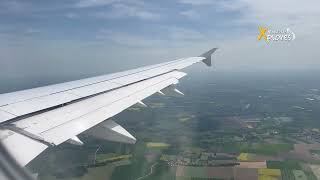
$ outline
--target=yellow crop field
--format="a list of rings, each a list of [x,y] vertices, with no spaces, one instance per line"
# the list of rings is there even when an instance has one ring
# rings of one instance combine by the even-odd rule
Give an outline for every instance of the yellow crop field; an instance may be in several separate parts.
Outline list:
[[[149,142],[145,145],[149,148],[166,148],[170,146],[170,144],[158,142]]]
[[[242,153],[236,158],[240,161],[248,161],[249,159],[249,154],[247,153]]]
[[[130,154],[128,155],[122,155],[109,158],[105,159],[108,161],[111,161],[124,159],[128,159],[132,157],[132,155]]]
[[[250,153],[240,153],[240,154],[237,158],[237,160],[242,161],[255,161],[256,157],[256,154]]]
[[[260,168],[259,170],[258,168],[259,180],[277,180],[281,179],[281,173],[280,169],[272,169],[264,168]]]
[[[260,174],[262,175],[277,176],[281,176],[281,172],[280,169],[272,169],[264,168],[260,168],[259,170],[258,168],[258,172],[259,176]]]

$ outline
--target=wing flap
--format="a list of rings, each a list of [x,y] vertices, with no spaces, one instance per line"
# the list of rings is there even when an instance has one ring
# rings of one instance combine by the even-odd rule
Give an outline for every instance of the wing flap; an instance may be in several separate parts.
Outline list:
[[[10,130],[6,129],[1,129],[0,131],[0,135],[1,141],[2,143],[13,156],[19,164],[25,165],[37,156],[48,147],[48,146],[38,141],[20,134]]]
[[[16,116],[14,115],[4,111],[0,109],[0,123],[2,119],[2,121],[6,121],[14,118],[18,116]]]
[[[103,139],[115,142],[120,142],[128,144],[135,144],[136,140],[137,139],[133,136],[125,129],[121,126],[115,122],[111,120],[109,120],[103,122],[97,126],[92,128],[85,132],[85,134],[87,134],[93,136],[97,138]]]
[[[55,127],[49,130],[40,133],[41,135],[46,141],[51,142],[57,145],[65,141],[68,137],[76,135],[102,122],[108,118],[113,116],[128,108],[136,103],[140,100],[151,95],[161,89],[171,84],[176,81],[173,79],[171,79],[156,85],[144,90],[144,91],[129,95],[128,96],[96,110],[95,111],[82,116],[78,118],[63,124]]]
[[[61,104],[61,102],[69,102],[73,100],[79,99],[79,96],[63,92],[64,93],[55,94],[38,98],[31,99],[26,101],[22,101],[22,102],[9,105],[1,107],[0,109],[15,115],[16,116],[21,116],[27,114],[31,112],[34,112],[51,107],[53,107]]]

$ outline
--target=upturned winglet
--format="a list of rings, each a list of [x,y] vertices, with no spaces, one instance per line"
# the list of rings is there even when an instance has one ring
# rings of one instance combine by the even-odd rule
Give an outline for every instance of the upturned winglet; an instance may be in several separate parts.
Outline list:
[[[207,66],[211,66],[212,65],[211,58],[212,54],[219,48],[214,48],[206,52],[199,56],[202,57],[203,57],[207,59],[202,60]]]

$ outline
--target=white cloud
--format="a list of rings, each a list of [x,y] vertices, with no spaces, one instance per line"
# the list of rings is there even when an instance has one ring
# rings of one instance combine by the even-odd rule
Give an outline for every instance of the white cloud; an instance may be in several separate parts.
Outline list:
[[[74,4],[74,7],[81,8],[98,7],[103,6],[107,6],[116,3],[121,3],[135,5],[144,5],[145,3],[141,0],[77,0],[79,1]]]
[[[131,4],[131,6],[124,4],[114,4],[113,6],[112,4],[112,9],[111,11],[107,11],[99,12],[94,14],[96,17],[105,18],[115,19],[120,18],[124,18],[133,17],[146,20],[157,20],[161,18],[160,14],[158,14],[147,9],[143,7],[133,6]]]
[[[66,17],[70,19],[80,18],[79,17],[79,15],[75,13],[73,13],[69,12],[71,13],[66,13],[65,16]]]
[[[103,41],[105,40],[109,40],[118,45],[125,45],[123,46],[150,48],[161,47],[161,48],[170,46],[171,47],[183,45],[190,43],[194,43],[198,42],[204,38],[204,35],[199,32],[190,29],[179,27],[170,27],[164,26],[166,27],[159,27],[160,31],[165,33],[167,35],[164,37],[157,37],[157,33],[155,36],[145,36],[133,34],[122,32],[116,32],[109,30],[101,30],[97,36],[97,40]]]
[[[162,40],[158,40],[145,37],[144,36],[134,35],[127,33],[119,32],[115,32],[108,30],[102,30],[98,33],[97,38],[99,40],[109,40],[116,44],[121,45],[133,47],[152,47],[160,45],[164,43],[164,41]]]
[[[38,35],[38,34],[42,32],[40,29],[32,26],[28,27],[20,27],[18,28],[14,26],[9,25],[7,26],[0,26],[0,41],[2,41],[6,43],[13,43],[21,40],[30,36]]]
[[[300,33],[305,34],[311,31],[314,33],[319,31],[320,26],[320,22],[317,17],[320,17],[320,1],[318,0],[300,1],[302,0],[270,0],[266,1],[246,0],[233,0],[229,1],[211,0],[178,0],[178,2],[191,5],[193,9],[191,10],[181,12],[181,14],[191,18],[195,16],[194,9],[198,10],[197,12],[201,13],[201,9],[200,11],[199,8],[211,7],[220,12],[225,12],[236,11],[240,14],[235,18],[233,23],[235,22],[241,25],[246,25],[250,24],[257,25],[262,25],[271,26],[275,28],[280,28],[289,27],[299,32]]]
[[[30,27],[32,28],[27,28],[24,32],[25,35],[30,35],[37,34],[41,32],[39,29],[34,28]]]
[[[275,26],[276,28],[285,26],[289,26],[300,33],[304,33],[314,31],[315,26],[319,28],[320,22],[318,18],[320,15],[320,1],[316,0],[303,1],[297,0],[284,0],[280,1],[276,0],[263,1],[259,2],[252,0],[238,0],[247,6],[247,11],[242,11],[244,12],[243,21],[252,22],[258,24],[265,24],[271,26]]]
[[[75,6],[80,8],[93,7],[102,6],[109,5],[117,1],[118,0],[81,0],[75,4]]]
[[[198,5],[196,6],[203,5],[210,5],[215,3],[217,1],[213,0],[179,0],[180,3],[188,4],[193,5]]]
[[[6,55],[8,63],[14,55],[20,60],[32,59],[39,53],[43,55],[38,61],[49,58],[56,59],[79,59],[92,59],[89,57],[96,57],[103,61],[109,56],[113,56],[117,59],[124,59],[117,56],[134,57],[142,61],[153,61],[152,57],[170,60],[172,58],[196,55],[215,46],[219,46],[221,48],[215,57],[219,68],[226,67],[235,69],[244,68],[281,68],[302,67],[306,68],[315,67],[320,67],[319,54],[317,47],[320,37],[318,33],[320,29],[320,0],[303,1],[293,0],[271,0],[267,1],[245,0],[176,0],[186,5],[181,8],[174,5],[162,9],[154,4],[147,3],[137,0],[78,0],[76,5],[72,2],[65,5],[62,10],[60,6],[47,6],[32,4],[33,8],[27,5],[12,3],[9,7],[18,13],[27,9],[35,11],[35,15],[74,18],[78,16],[83,17],[87,15],[106,19],[100,19],[99,27],[93,27],[91,31],[84,31],[88,37],[99,28],[111,27],[109,31],[104,30],[93,36],[99,40],[91,43],[82,40],[52,44],[53,40],[45,42],[38,37],[26,35],[37,33],[39,27],[30,23],[23,27],[14,26],[9,30],[0,30],[1,47],[11,47],[11,51],[7,51],[3,48],[2,56]],[[258,34],[257,25],[265,25],[271,28],[284,28],[289,27],[297,34],[297,39],[289,44],[267,44],[262,41],[257,42],[256,38]],[[124,19],[161,20],[151,24],[149,34],[139,33],[140,27],[135,34],[130,33],[130,28],[137,28],[131,26],[105,26],[109,19]],[[54,53],[51,49],[39,52],[39,48],[44,48],[54,46],[65,53]],[[42,34],[45,36],[47,32],[54,30],[41,27]],[[191,24],[178,14],[194,19]],[[143,21],[135,24],[142,24],[148,26],[149,21]],[[40,39],[40,40],[32,44],[27,41]],[[177,17],[166,18],[173,14],[178,15]],[[188,24],[183,28],[179,26],[183,24]],[[119,27],[123,31],[118,33]],[[74,48],[72,52],[67,51]],[[33,52],[27,49],[32,48]],[[149,58],[145,57],[146,52]],[[4,7],[0,2],[0,7]],[[15,50],[20,47],[20,51]],[[132,64],[137,64],[133,60]],[[25,27],[34,27],[29,29]],[[50,13],[46,14],[49,9]],[[219,17],[215,17],[216,13]]]
[[[31,8],[32,10],[32,5],[27,2],[23,2],[14,0],[5,0],[1,2],[0,3],[0,14],[2,13],[19,14],[24,13],[30,11]]]
[[[170,27],[168,36],[172,39],[177,40],[200,40],[204,38],[204,35],[201,33],[197,31],[189,29],[178,27]]]
[[[233,0],[229,1],[209,0],[191,1],[193,0],[177,0],[181,3],[190,5],[190,9],[182,12],[180,14],[193,19],[195,15],[202,16],[207,15],[213,8],[216,12],[227,13],[235,18],[228,22],[228,25],[234,25],[239,28],[252,29],[251,31],[242,31],[239,33],[238,28],[228,32],[223,39],[219,40],[217,45],[221,48],[220,53],[217,53],[216,57],[219,68],[232,69],[297,69],[301,68],[303,69],[320,68],[320,63],[319,59],[320,55],[316,45],[320,40],[318,33],[320,30],[320,1],[316,0],[303,1],[297,0],[270,0],[266,1],[246,0]],[[258,29],[259,24],[274,29],[278,29],[289,28],[294,31],[297,37],[293,42],[287,43],[266,43],[262,41],[257,41]],[[213,42],[218,42],[213,38],[208,37],[201,43],[209,45]],[[219,24],[224,23],[219,21]],[[223,35],[223,32],[218,33]],[[194,13],[195,11],[200,13]]]
[[[190,18],[194,19],[192,18],[196,19],[200,18],[200,17],[199,13],[194,10],[187,10],[185,11],[181,11],[180,13],[181,15],[186,17]]]

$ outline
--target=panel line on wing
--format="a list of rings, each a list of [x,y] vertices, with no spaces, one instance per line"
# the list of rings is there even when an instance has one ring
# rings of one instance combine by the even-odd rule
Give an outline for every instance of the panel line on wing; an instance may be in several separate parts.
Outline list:
[[[65,117],[58,118],[55,118],[58,112],[64,114],[69,112],[62,109],[70,109],[67,103],[67,105],[66,106],[58,108],[49,112],[51,115],[45,113],[41,113],[37,115],[32,116],[28,118],[22,119],[19,121],[14,122],[14,125],[15,124],[21,128],[27,129],[31,132],[37,134],[43,131],[37,131],[40,129],[44,130],[48,128],[45,127],[51,126],[53,122],[57,125],[62,124],[68,121],[73,120],[71,119],[65,119]],[[155,77],[156,79],[153,79],[146,81],[142,84],[135,83],[131,85],[133,85],[130,89],[133,87],[137,87],[146,85],[151,83],[154,81],[162,79],[175,78],[175,82],[179,78],[184,77],[185,73],[177,71],[176,71],[169,74],[166,74],[160,77]],[[107,101],[110,99],[105,97],[111,96],[107,94],[109,93],[104,93],[106,94],[96,98],[94,99],[107,99],[103,101]],[[83,104],[87,102],[91,102],[95,104],[95,100],[90,98],[87,99],[89,100],[85,100],[79,103]],[[82,107],[78,105],[77,106],[78,103],[74,105],[71,107],[74,107],[85,108],[87,107]],[[110,100],[107,104],[100,105],[99,107],[106,105],[110,104]],[[46,124],[47,124],[44,128],[41,124],[45,125]],[[73,109],[71,108],[72,111],[77,109],[79,108]],[[126,92],[120,89],[119,89],[120,91],[124,92]],[[139,90],[142,91],[141,87]],[[115,92],[119,92],[119,91],[113,91]],[[76,116],[74,118],[78,117],[80,116]],[[160,90],[159,88],[157,91]],[[114,94],[112,91],[111,92]],[[131,94],[127,95],[128,96]]]
[[[48,146],[50,146],[54,145],[44,139],[42,136],[35,134],[20,128],[14,125],[5,125],[7,126],[2,126],[2,129],[5,129],[10,130],[14,132],[27,137],[37,141],[44,144]]]
[[[159,77],[163,75],[169,74],[173,72],[180,72],[178,71],[173,70],[168,72],[144,79],[127,84],[124,85],[117,82],[112,82],[108,81],[111,83],[116,83],[120,85],[122,85],[121,86],[111,89],[101,92],[87,96],[78,98],[58,105],[49,107],[50,108],[43,109],[26,114],[22,115],[15,115],[15,117],[11,119],[4,122],[1,122],[0,120],[0,124],[9,124],[13,122],[19,121],[19,120],[23,119],[39,114],[59,108],[63,105],[63,106],[79,102],[80,101],[90,98],[106,93],[111,92],[115,90],[119,89],[147,80],[154,78]],[[78,96],[78,95],[68,92],[64,92],[73,95]],[[0,110],[3,110],[4,112],[3,108],[0,107]],[[180,73],[182,73],[181,71]]]
[[[86,113],[80,116],[70,120],[67,122],[62,123],[56,126],[41,132],[41,134],[51,130],[52,129],[53,129],[60,126],[66,124],[64,123],[69,123],[69,122],[77,120],[77,119],[92,113],[94,113],[94,112],[106,107],[107,106],[109,106],[111,104],[121,101],[121,100],[129,97],[137,93],[144,91],[144,90],[149,88],[153,86],[156,86],[158,84],[160,84],[164,82],[170,80],[168,79],[162,81],[152,85],[152,86],[149,86],[140,90],[138,90],[118,99],[111,102],[109,102],[109,103],[99,107],[92,111]],[[172,79],[174,78],[169,78]]]
[[[0,107],[5,106],[16,103],[30,100],[31,99],[42,97],[59,93],[75,89],[84,87],[103,82],[119,78],[129,76],[135,74],[136,74],[153,69],[154,69],[165,66],[175,63],[183,61],[189,58],[182,58],[174,61],[170,61],[165,63],[159,63],[161,64],[150,66],[148,69],[148,66],[144,68],[147,68],[145,69],[131,73],[130,73],[123,75],[112,78],[99,81],[92,83],[86,84],[82,86],[72,87],[74,88],[67,89],[60,91],[58,91],[41,96],[37,96],[26,99],[19,101],[10,102],[6,104],[0,104]],[[71,83],[74,81],[69,81],[71,82],[67,82],[67,83]],[[21,90],[24,91],[28,91],[26,90]],[[80,80],[75,80],[78,81]],[[0,97],[1,99],[1,94]],[[124,72],[126,72],[125,70]],[[62,82],[61,84],[63,84]],[[41,88],[40,86],[39,88]]]
[[[146,98],[155,93],[160,89],[162,89],[169,85],[174,83],[177,81],[174,77],[164,82],[154,86],[149,86],[145,91],[139,92],[130,96],[126,96],[126,98],[123,98],[98,110],[93,113],[86,114],[85,116],[81,116],[80,118],[69,121],[54,128],[46,132],[41,134],[46,140],[53,143],[57,145],[63,142],[68,138],[79,134],[84,131],[96,125],[117,114],[121,112],[131,106],[135,104],[139,100]],[[63,132],[63,134],[60,133]]]
[[[103,93],[123,87],[149,79],[155,77],[175,71],[175,69],[180,69],[200,61],[202,58],[196,57],[198,58],[186,58],[178,60],[169,63],[158,65],[164,68],[163,69],[155,70],[156,73],[149,71],[156,68],[159,66],[154,66],[151,68],[144,68],[143,70],[137,71],[133,73],[129,73],[125,75],[119,76],[105,80],[99,81],[81,86],[67,89],[63,91],[58,91],[54,93],[47,95],[22,101],[18,103],[14,103],[9,105],[0,107],[0,109],[12,111],[17,117],[4,116],[0,116],[0,123],[6,122],[7,123],[13,122],[38,113],[46,112],[46,110],[51,110],[60,107],[60,105],[70,104],[79,100],[84,100],[81,98],[90,97]],[[110,89],[107,88],[105,91],[90,93],[80,89],[100,84],[107,83],[118,84],[119,86],[110,87]],[[62,98],[66,94],[70,94],[75,97]],[[71,93],[70,92],[78,91],[83,92],[83,94]],[[51,96],[57,96],[57,101],[56,98],[50,100]],[[47,102],[49,103],[41,103],[41,101]],[[132,76],[136,73],[137,75]]]

